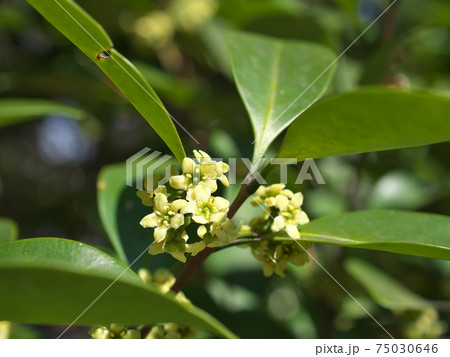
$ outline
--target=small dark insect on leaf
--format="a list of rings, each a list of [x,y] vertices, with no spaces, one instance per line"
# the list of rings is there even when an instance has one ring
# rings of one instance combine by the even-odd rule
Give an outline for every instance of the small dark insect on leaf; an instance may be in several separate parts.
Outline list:
[[[97,60],[100,60],[112,58],[111,54],[109,54],[111,53],[105,50],[103,50],[99,52],[97,56]]]

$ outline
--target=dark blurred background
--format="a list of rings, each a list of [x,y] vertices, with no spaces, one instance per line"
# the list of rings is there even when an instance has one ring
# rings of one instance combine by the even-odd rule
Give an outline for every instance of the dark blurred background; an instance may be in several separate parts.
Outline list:
[[[52,116],[0,129],[0,216],[14,219],[20,226],[20,238],[39,237],[63,237],[106,248],[110,245],[99,218],[96,199],[96,176],[103,166],[124,160],[145,147],[169,153],[163,142],[95,65],[23,0],[0,0],[0,96],[50,99],[75,105],[87,112],[86,118],[79,121],[69,117]],[[339,55],[391,2],[381,0],[271,0],[159,0],[77,0],[79,4],[106,29],[118,50],[135,63],[159,95],[169,111],[201,144],[196,144],[181,130],[180,135],[187,149],[202,149],[217,157],[251,157],[253,136],[249,120],[231,77],[224,38],[229,29],[239,29],[282,38],[317,42],[329,46]],[[383,331],[319,268],[312,263],[306,267],[290,269],[287,278],[264,278],[260,264],[245,249],[233,248],[213,255],[185,292],[198,305],[211,313],[242,337],[267,338],[360,338],[385,337]],[[298,169],[290,167],[290,188],[305,194],[304,210],[313,218],[359,209],[390,208],[450,214],[449,143],[425,147],[317,160],[317,164],[327,184],[294,184]],[[361,85],[380,85],[427,88],[448,96],[450,85],[450,2],[442,0],[398,0],[386,14],[340,59],[335,77],[327,95],[351,90]],[[327,269],[396,337],[449,337],[443,324],[441,329],[429,327],[438,320],[449,323],[450,267],[448,262],[376,252],[315,245],[314,252]],[[342,267],[347,257],[359,257],[377,266],[422,297],[441,302],[439,315],[425,318],[420,313],[395,311],[379,306]],[[56,337],[58,329],[17,326],[17,336]],[[236,223],[248,221],[256,212],[245,205],[238,215]],[[87,328],[73,328],[72,337],[87,337]],[[168,260],[176,273],[182,268],[174,260]],[[273,145],[272,155],[281,142],[280,137]],[[245,167],[239,167],[239,175],[245,175]]]

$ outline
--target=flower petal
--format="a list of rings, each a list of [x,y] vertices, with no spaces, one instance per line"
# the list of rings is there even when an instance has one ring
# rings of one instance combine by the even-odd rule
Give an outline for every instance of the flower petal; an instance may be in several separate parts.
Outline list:
[[[262,205],[263,201],[261,197],[257,196],[256,197],[252,197],[250,201],[250,202],[252,205],[257,207],[258,206]]]
[[[211,191],[210,187],[206,184],[202,182],[201,182],[195,187],[194,192],[195,190],[195,199],[198,201],[203,202],[207,202],[209,199],[211,195]]]
[[[230,205],[229,201],[222,197],[215,197],[213,203],[213,205],[217,210],[222,211],[228,209],[229,205]]]
[[[301,211],[296,214],[296,218],[299,224],[302,225],[307,224],[309,221],[309,217],[307,215],[304,211]]]
[[[203,241],[199,241],[199,242],[188,244],[186,250],[187,253],[191,253],[192,257],[196,255],[205,248],[206,248],[205,242]]]
[[[203,225],[202,225],[198,227],[197,232],[198,236],[202,238],[203,238],[203,237],[207,232],[207,228]]]
[[[291,190],[287,189],[283,189],[281,192],[281,194],[289,198],[290,199],[292,199],[294,197],[294,193]]]
[[[186,193],[186,199],[189,201],[195,201],[195,192],[193,188],[189,188]]]
[[[281,257],[283,253],[283,248],[281,244],[279,245],[275,248],[274,256],[272,257],[276,260],[279,260]]]
[[[155,189],[153,194],[155,195],[159,193],[161,193],[165,195],[167,195],[167,187],[162,185],[160,186],[159,186]]]
[[[167,196],[161,193],[157,193],[154,200],[155,210],[157,210],[163,212],[167,210],[169,208]]]
[[[159,243],[155,243],[150,246],[149,251],[150,254],[155,255],[159,254],[164,253],[163,244],[165,243],[161,242]]]
[[[219,177],[220,182],[225,186],[227,187],[229,186],[229,182],[227,176],[223,175]]]
[[[274,184],[267,187],[266,192],[269,195],[274,196],[278,194],[285,188],[285,184],[281,184],[282,183],[278,184]]]
[[[178,211],[187,204],[187,201],[183,199],[176,199],[178,200],[174,200],[170,205],[170,210],[174,212],[176,212]]]
[[[264,200],[264,204],[268,207],[272,207],[276,205],[276,199],[272,196],[270,197],[269,197]]]
[[[298,239],[300,238],[300,234],[298,230],[296,225],[295,225],[289,224],[291,225],[287,225],[285,229],[286,229],[286,231],[291,238]]]
[[[202,182],[207,185],[210,189],[211,194],[212,193],[216,191],[217,191],[217,185],[216,180],[206,179],[208,180],[203,180]]]
[[[184,263],[186,262],[186,257],[184,256],[184,252],[175,251],[170,253],[172,256],[174,258]]]
[[[147,193],[147,192],[138,190],[137,195],[141,200],[143,205],[146,206],[150,207],[153,206],[153,195]]]
[[[209,223],[207,219],[202,215],[193,215],[192,218],[195,222],[201,224],[205,224]]]
[[[216,161],[206,160],[202,162],[200,168],[202,177],[205,176],[209,179],[215,179],[217,175],[216,168]]]
[[[189,179],[184,175],[177,175],[171,177],[169,182],[172,187],[178,190],[187,190],[189,182]]]
[[[210,219],[211,222],[218,223],[223,223],[226,219],[226,212],[219,212],[211,214]]]
[[[303,265],[308,262],[308,254],[305,252],[301,253],[300,253],[293,255],[290,256],[289,259],[290,262],[297,266],[299,266]]]
[[[183,159],[182,164],[182,169],[183,173],[192,175],[194,169],[195,163],[191,158],[187,158],[187,157]]]
[[[156,227],[154,231],[154,238],[157,244],[163,241],[166,237],[167,231],[168,231],[168,227],[164,226],[158,226],[160,227]]]
[[[185,215],[177,213],[179,214],[175,214],[170,220],[170,228],[175,229],[179,228],[180,226],[184,224],[184,216]]]
[[[295,208],[300,208],[303,203],[303,196],[301,192],[299,192],[295,194],[291,200],[291,205]]]
[[[263,272],[265,277],[269,277],[274,274],[273,273],[274,271],[273,266],[272,264],[268,262],[264,262],[263,268]]]
[[[180,213],[185,214],[192,214],[196,211],[197,205],[195,201],[190,201],[192,202],[186,202],[183,207],[180,208]]]
[[[265,196],[266,191],[266,187],[262,186],[261,186],[257,189],[256,194],[258,196]]]
[[[286,196],[282,195],[278,195],[275,197],[276,203],[276,207],[281,211],[286,211],[289,205],[289,200]]]
[[[158,222],[159,218],[155,213],[151,213],[143,218],[140,222],[140,225],[146,228],[152,227],[156,227]]]
[[[272,231],[277,232],[284,228],[285,224],[284,222],[284,218],[282,216],[278,216],[276,217],[275,217],[274,221],[271,227]]]

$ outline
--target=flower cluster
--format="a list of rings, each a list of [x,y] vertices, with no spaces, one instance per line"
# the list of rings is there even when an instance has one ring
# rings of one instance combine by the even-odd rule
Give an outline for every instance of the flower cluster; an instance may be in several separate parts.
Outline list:
[[[93,325],[89,331],[89,333],[93,339],[137,339],[141,338],[141,331],[146,326],[138,326],[137,329],[131,329],[121,324],[114,323],[107,325]],[[157,289],[163,294],[168,294],[176,280],[173,274],[167,268],[158,268],[153,274],[145,268],[138,269],[138,276],[146,283]],[[152,327],[150,331],[145,338],[148,339],[163,339],[190,338],[194,337],[196,331],[186,326],[180,325],[173,323],[166,323],[164,324],[158,324]],[[175,296],[176,300],[183,303],[192,304],[180,290]],[[0,321],[0,333],[2,325]]]
[[[141,337],[141,333],[135,329],[131,329],[121,324],[113,323],[108,325],[94,325],[89,331],[89,333],[93,339],[138,339]]]
[[[173,274],[168,269],[164,268],[160,268],[152,274],[148,269],[142,268],[138,270],[138,274],[141,279],[148,284],[156,286],[158,290],[164,294],[170,291],[171,288],[174,284],[176,280]]]
[[[145,282],[150,285],[157,288],[160,292],[164,294],[168,293],[177,280],[172,273],[168,269],[164,268],[160,268],[156,270],[153,274],[148,270],[144,268],[140,268],[138,272],[139,277]],[[175,296],[175,299],[181,302],[190,304],[191,303],[189,299],[187,299],[183,292],[179,291]]]
[[[229,169],[228,165],[222,162],[213,161],[208,154],[202,151],[194,151],[196,160],[185,158],[182,163],[182,174],[172,176],[167,186],[159,186],[146,184],[146,192],[139,191],[138,195],[146,206],[153,207],[153,212],[144,217],[139,224],[146,228],[154,228],[154,242],[149,250],[150,254],[158,254],[166,252],[182,262],[186,261],[185,253],[196,254],[207,247],[216,247],[223,244],[227,244],[237,238],[236,226],[227,216],[229,208],[229,202],[222,197],[212,195],[217,189],[217,180],[228,187],[228,181],[225,175]],[[189,242],[189,236],[186,231],[186,227],[194,223],[197,227],[197,234],[200,239],[195,242]],[[155,182],[156,176],[150,181]]]
[[[126,28],[134,33],[140,43],[156,49],[162,48],[169,44],[173,39],[177,30],[185,32],[193,32],[200,28],[212,18],[213,18],[217,10],[217,3],[213,0],[172,0],[169,4],[166,10],[154,10],[136,19],[131,28]]]
[[[403,312],[400,316],[402,331],[406,338],[415,339],[436,339],[441,337],[446,332],[448,327],[446,323],[439,320],[439,314],[434,308],[429,308],[421,311],[409,311]]]
[[[265,212],[263,216],[263,222],[267,221],[271,222],[270,228],[272,232],[279,232],[283,230],[291,237],[298,240],[301,236],[297,226],[308,223],[309,219],[305,212],[300,208],[303,203],[303,196],[301,192],[295,193],[288,189],[285,189],[285,184],[275,184],[267,187],[261,186],[256,192],[256,197],[253,197],[252,204],[255,206],[265,206]],[[257,225],[262,221],[258,217],[253,223]],[[251,221],[249,225],[253,225]]]
[[[305,251],[311,247],[311,243],[306,242],[288,241],[275,241],[264,240],[256,244],[251,244],[251,250],[254,257],[263,262],[263,270],[264,276],[268,277],[275,273],[283,278],[285,276],[284,272],[287,266],[287,263],[290,262],[297,266],[301,266],[308,262],[308,255]]]
[[[174,323],[165,323],[163,324],[158,324],[152,327],[148,334],[146,335],[145,339],[182,339],[193,338],[197,332],[192,328]],[[164,294],[168,293],[176,280],[173,274],[167,268],[158,268],[153,274],[148,270],[142,267],[138,272],[139,277],[145,282],[155,287]],[[181,291],[177,293],[175,297],[178,301],[191,304],[190,302]]]
[[[145,338],[148,339],[190,339],[195,337],[196,331],[191,328],[186,326],[173,323],[166,323],[164,324],[160,324],[153,326],[149,333]]]
[[[153,326],[145,338],[148,339],[171,339],[194,338],[196,331],[186,326],[173,323],[165,323]],[[153,274],[148,270],[142,267],[138,272],[139,277],[145,282],[155,287],[164,294],[168,293],[176,280],[173,274],[167,268],[158,268]],[[179,302],[191,303],[182,292],[178,292],[175,297]]]
[[[271,276],[274,272],[278,275],[283,276],[288,262],[298,266],[305,264],[309,260],[306,251],[312,244],[304,242],[299,242],[300,234],[298,227],[309,222],[309,218],[301,208],[303,201],[303,196],[300,192],[294,193],[290,190],[285,188],[285,184],[274,184],[267,187],[263,186],[259,187],[255,195],[252,199],[253,206],[261,206],[264,210],[264,214],[251,220],[249,226],[243,226],[240,230],[249,230],[256,236],[263,236],[267,234],[279,233],[280,237],[287,236],[293,239],[287,241],[263,240],[258,243],[251,245],[253,255],[259,260],[264,261],[263,270],[265,276]]]
[[[300,235],[299,226],[309,222],[308,215],[302,210],[303,198],[301,192],[295,193],[285,187],[284,183],[259,187],[252,199],[252,204],[264,208],[262,216],[252,219],[248,226],[242,226],[239,234],[234,223],[227,216],[230,204],[225,198],[214,195],[218,188],[217,181],[228,187],[228,181],[225,175],[229,170],[228,164],[212,160],[208,154],[202,151],[194,151],[194,159],[184,158],[181,166],[182,174],[173,174],[166,185],[157,185],[159,177],[153,176],[146,183],[146,192],[139,191],[138,195],[145,206],[152,207],[153,211],[142,219],[140,223],[143,227],[154,228],[154,242],[148,251],[152,254],[158,254],[166,252],[182,262],[186,261],[185,253],[189,253],[194,256],[207,247],[215,247],[227,245],[238,238],[248,236],[263,239],[250,244],[253,255],[264,263],[263,268],[265,277],[275,273],[283,277],[288,262],[298,266],[305,264],[309,260],[306,250],[310,248],[310,243],[299,241]],[[174,282],[167,278],[170,273],[166,271],[160,271],[154,277],[149,273],[140,272],[144,280],[149,281],[159,286],[164,292],[168,291]],[[274,239],[274,236],[284,238],[283,240]],[[193,230],[189,226],[195,226]]]

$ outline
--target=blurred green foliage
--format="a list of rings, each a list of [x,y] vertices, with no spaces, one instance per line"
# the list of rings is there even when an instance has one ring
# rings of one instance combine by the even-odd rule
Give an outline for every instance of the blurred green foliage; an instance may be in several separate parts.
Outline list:
[[[0,129],[0,216],[14,219],[20,227],[20,238],[42,236],[65,237],[108,249],[109,242],[101,225],[95,199],[97,174],[105,164],[121,162],[144,147],[165,151],[164,144],[100,70],[24,1],[7,0],[0,3],[0,96],[51,100],[77,107],[91,114],[81,121],[49,114],[42,119]],[[157,45],[139,35],[138,21],[155,11],[173,14],[175,1],[77,0],[79,4],[99,22],[113,39],[115,48],[135,62],[159,95],[169,111],[200,143],[201,148],[219,157],[252,157],[251,125],[231,78],[224,37],[228,30],[239,29],[257,33],[324,44],[339,54],[389,5],[387,0],[354,0],[231,0],[211,1],[201,24],[181,23],[172,19],[149,30],[165,35],[165,40]],[[287,278],[264,278],[259,263],[252,258],[249,251],[236,247],[214,253],[184,292],[194,303],[205,309],[241,337],[274,338],[357,338],[386,337],[383,332],[315,263],[289,270]],[[450,145],[445,143],[425,147],[321,159],[316,162],[327,184],[320,186],[310,182],[294,187],[298,167],[289,167],[290,187],[305,194],[305,212],[314,218],[365,208],[398,208],[450,215]],[[328,93],[346,92],[361,85],[382,84],[392,86],[423,88],[447,94],[450,87],[450,64],[449,3],[443,0],[399,0],[340,60]],[[401,315],[374,302],[360,283],[345,272],[344,265],[348,257],[359,258],[379,267],[416,294],[435,302],[442,321],[450,322],[450,262],[322,245],[315,245],[314,252],[321,262],[394,337],[408,337],[408,331],[427,328],[417,314]],[[24,326],[13,328],[13,336],[56,336],[55,330],[41,328],[41,333]],[[142,264],[171,266],[178,273],[182,266],[167,259],[156,262],[153,257]],[[236,218],[246,220],[253,216],[255,209],[244,205]],[[179,133],[187,148],[197,146],[184,132]],[[242,164],[238,169],[238,177],[246,174]],[[275,149],[281,145],[281,137],[274,142]],[[79,331],[75,329],[72,336],[80,337]]]

